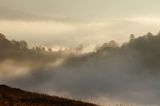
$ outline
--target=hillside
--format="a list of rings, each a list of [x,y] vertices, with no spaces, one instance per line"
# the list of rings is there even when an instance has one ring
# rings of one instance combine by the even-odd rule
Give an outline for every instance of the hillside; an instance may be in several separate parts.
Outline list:
[[[80,101],[73,100],[62,98],[55,96],[51,96],[44,94],[34,93],[26,91],[20,90],[22,89],[12,88],[5,85],[0,85],[0,106],[98,106],[90,103],[87,103]]]

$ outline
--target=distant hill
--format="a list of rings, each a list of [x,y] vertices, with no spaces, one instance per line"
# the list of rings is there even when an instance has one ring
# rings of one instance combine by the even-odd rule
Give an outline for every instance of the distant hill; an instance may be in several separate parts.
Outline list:
[[[12,88],[11,87],[4,85],[0,85],[0,106],[97,106],[97,105],[89,103],[86,103],[81,101],[73,100],[62,98],[55,96],[51,96],[44,94],[34,93],[26,91],[20,90],[22,89]]]

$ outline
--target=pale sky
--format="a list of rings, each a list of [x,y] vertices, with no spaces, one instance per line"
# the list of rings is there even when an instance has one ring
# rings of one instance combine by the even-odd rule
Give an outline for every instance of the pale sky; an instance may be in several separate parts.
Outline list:
[[[143,35],[148,32],[157,33],[160,29],[160,14],[159,12],[160,8],[159,3],[160,5],[160,0],[0,0],[0,32],[5,34],[9,39],[25,40],[31,44],[41,44],[49,46],[67,46],[72,47],[79,44],[90,45],[97,44],[101,44],[111,40],[115,40],[120,43],[128,40],[130,34],[135,34],[135,36],[139,36]]]

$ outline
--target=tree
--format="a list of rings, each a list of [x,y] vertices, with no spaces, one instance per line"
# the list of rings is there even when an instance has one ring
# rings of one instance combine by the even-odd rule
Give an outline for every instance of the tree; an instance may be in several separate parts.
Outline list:
[[[28,48],[27,45],[26,41],[22,41],[18,42],[20,43],[20,48],[23,49],[27,49]]]
[[[1,33],[0,34],[0,40],[2,40],[6,39],[5,35]]]
[[[134,34],[131,34],[130,37],[130,41],[135,39],[135,38]]]

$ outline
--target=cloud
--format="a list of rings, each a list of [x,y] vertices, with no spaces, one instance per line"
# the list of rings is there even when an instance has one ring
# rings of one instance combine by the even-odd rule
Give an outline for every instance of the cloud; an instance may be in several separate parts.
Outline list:
[[[11,9],[0,6],[0,14],[1,12],[0,20],[27,20],[25,19],[32,20],[38,19],[41,18],[37,16],[29,13],[20,11],[15,9]]]
[[[142,16],[144,17],[140,16],[142,17],[134,17],[126,19],[127,20],[129,21],[138,23],[143,24],[147,24],[151,25],[158,24],[160,23],[160,18],[158,17],[148,17]]]
[[[33,44],[42,44],[50,46],[63,46],[74,47],[80,44],[89,45],[95,45],[94,41],[97,44],[101,44],[101,42],[105,42],[108,39],[112,39],[111,35],[110,37],[106,30],[110,25],[111,27],[111,23],[95,22],[72,22],[54,21],[56,20],[48,21],[14,21],[2,20],[4,21],[0,21],[1,26],[0,27],[1,32],[5,33],[11,39],[17,38],[17,39],[21,40],[25,39]],[[72,38],[73,39],[68,39],[68,38]]]
[[[0,11],[1,15],[0,17],[0,21],[23,21],[27,22],[30,21],[28,22],[41,21],[53,21],[60,22],[58,21],[65,22],[73,22],[77,19],[71,19],[67,17],[63,16],[54,16],[44,15],[46,11],[44,12],[41,11],[43,10],[40,10],[37,12],[28,11],[24,9],[20,8],[18,7],[20,6],[15,6],[19,8],[14,8],[13,6],[13,9],[11,5],[11,7],[4,5],[5,6],[1,5],[0,6]],[[27,5],[27,7],[25,6],[27,9],[28,7]]]
[[[124,19],[113,19],[109,20],[109,19],[98,21],[99,20],[87,21],[78,20],[74,21],[70,21],[66,19],[65,21],[61,20],[58,21],[53,19],[54,20],[37,20],[33,21],[17,20],[1,20],[0,23],[1,24],[0,28],[0,32],[2,32],[8,36],[8,38],[13,39],[23,40],[24,39],[32,45],[41,44],[49,46],[58,46],[75,47],[80,44],[87,45],[100,45],[113,39],[121,43],[128,40],[128,36],[132,33],[134,33],[137,37],[145,34],[146,30],[156,33],[158,29],[159,24],[146,24]]]

